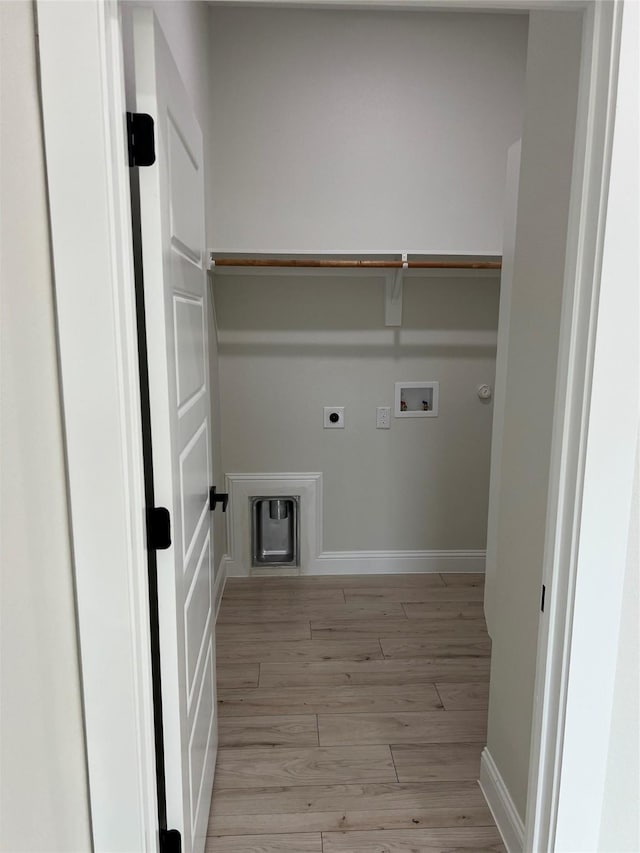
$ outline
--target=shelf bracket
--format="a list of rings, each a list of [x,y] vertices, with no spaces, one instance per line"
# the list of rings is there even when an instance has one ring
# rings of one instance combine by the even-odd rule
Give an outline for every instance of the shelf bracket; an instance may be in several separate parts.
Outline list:
[[[402,326],[403,297],[403,281],[404,271],[408,269],[408,256],[407,252],[402,252],[402,267],[391,273],[387,274],[385,282],[385,326]]]

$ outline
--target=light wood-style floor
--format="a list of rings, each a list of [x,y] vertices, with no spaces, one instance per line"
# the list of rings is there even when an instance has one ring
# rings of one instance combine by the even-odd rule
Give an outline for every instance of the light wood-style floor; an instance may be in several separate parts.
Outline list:
[[[435,853],[439,851],[505,851],[477,783],[480,753],[485,743],[490,646],[483,615],[483,579],[479,574],[420,575],[237,579],[227,581],[216,630],[218,670],[219,750],[206,853]]]

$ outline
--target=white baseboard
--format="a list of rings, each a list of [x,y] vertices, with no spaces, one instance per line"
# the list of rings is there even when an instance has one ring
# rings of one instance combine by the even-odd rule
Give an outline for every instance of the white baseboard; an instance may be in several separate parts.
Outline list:
[[[295,566],[283,566],[271,565],[273,566],[252,567],[250,571],[250,577],[296,577],[300,576],[300,569]]]
[[[226,578],[237,577],[248,577],[250,574],[244,566],[236,561],[229,555],[225,554],[220,565],[224,565],[224,569]]]
[[[523,853],[524,845],[524,824],[518,812],[501,775],[488,749],[484,747],[481,757],[480,778],[479,783],[490,810],[495,820],[497,827],[501,834],[508,853]]]
[[[326,551],[318,555],[309,574],[371,574],[471,572],[484,572],[485,564],[485,551],[467,550],[432,550],[402,551],[366,551],[336,552]]]
[[[437,551],[373,551],[321,552],[299,575],[330,575],[343,574],[347,575],[425,573],[444,573],[485,572],[485,551],[441,550]],[[223,559],[226,577],[243,577],[254,576],[258,573],[226,555]],[[271,570],[265,569],[260,573],[266,576],[278,574],[278,569]],[[296,574],[289,569],[286,574]]]
[[[222,599],[227,578],[227,574],[228,558],[226,554],[221,559],[216,573],[212,592],[213,610],[215,614],[214,625],[217,620],[219,610]]]

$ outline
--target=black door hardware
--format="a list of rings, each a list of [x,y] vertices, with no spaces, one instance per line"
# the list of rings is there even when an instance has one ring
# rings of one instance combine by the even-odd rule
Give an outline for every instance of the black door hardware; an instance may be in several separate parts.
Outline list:
[[[129,167],[154,165],[156,157],[155,152],[154,122],[152,117],[148,114],[127,112],[127,137],[128,145]]]
[[[214,511],[218,503],[222,503],[222,508],[223,512],[226,512],[229,499],[229,493],[217,493],[215,485],[210,488],[209,499],[209,505],[210,511]]]
[[[155,507],[147,511],[147,541],[149,550],[167,550],[171,545],[171,532],[170,515],[169,510],[163,507]]]
[[[165,829],[160,831],[160,853],[182,853],[181,835],[179,831],[175,829]]]

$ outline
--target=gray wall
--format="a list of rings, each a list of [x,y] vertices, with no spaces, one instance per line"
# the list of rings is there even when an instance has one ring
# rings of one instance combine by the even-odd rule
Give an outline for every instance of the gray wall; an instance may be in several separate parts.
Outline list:
[[[502,207],[507,148],[521,135],[527,24],[527,15],[280,9],[233,9],[213,7],[211,101],[215,116],[212,131],[213,248],[248,252],[424,250],[428,252],[501,253]]]
[[[212,247],[245,252],[416,250],[443,252],[501,252],[507,148],[521,135],[528,16],[325,10],[211,8],[211,12],[212,200]],[[407,279],[403,329],[384,328],[383,283],[354,277],[216,276],[215,295],[219,329],[224,471],[323,471],[325,550],[481,549],[485,548],[491,409],[477,400],[476,386],[494,377],[497,284],[486,279]],[[375,430],[375,406],[392,405],[394,380],[436,379],[441,382],[440,418],[393,420],[391,431]],[[322,428],[323,405],[346,406],[346,430],[330,432]]]
[[[488,748],[523,820],[525,814],[545,528],[561,305],[581,44],[581,12],[534,12],[530,15],[527,69],[525,125],[523,135],[508,348],[507,379],[497,525],[497,569],[491,605],[493,642],[488,733]]]
[[[0,849],[7,852],[86,853],[91,846],[80,683],[58,373],[43,152],[36,69],[34,16],[32,3],[0,3],[1,152],[2,244],[1,269],[1,459],[2,477],[1,588],[0,599],[2,694],[1,698]]]
[[[404,286],[404,320],[402,328],[384,328],[383,280],[357,277],[275,276],[216,276],[215,294],[219,325],[223,460],[226,472],[322,471],[324,476],[324,550],[481,549],[485,547],[492,406],[477,399],[477,385],[494,380],[498,295],[497,278],[406,278]],[[440,382],[440,417],[392,419],[391,430],[375,429],[376,406],[393,406],[395,380],[436,380]],[[323,429],[324,405],[345,405],[345,430]]]

